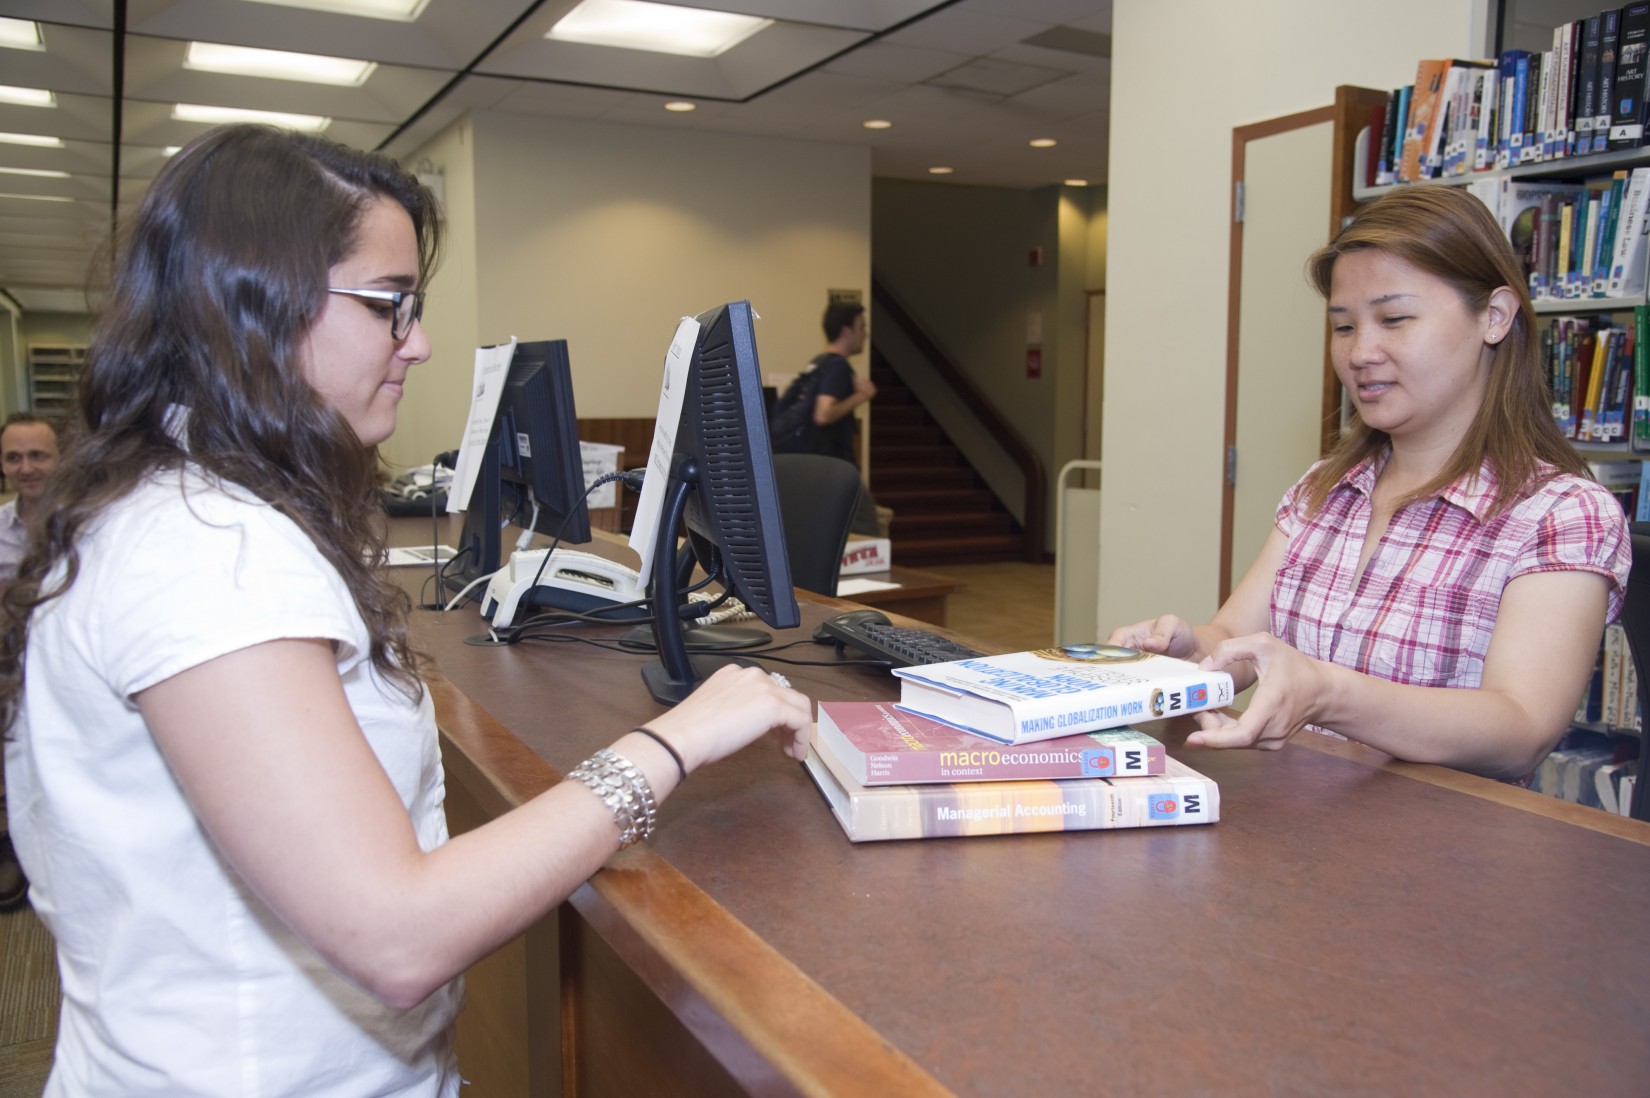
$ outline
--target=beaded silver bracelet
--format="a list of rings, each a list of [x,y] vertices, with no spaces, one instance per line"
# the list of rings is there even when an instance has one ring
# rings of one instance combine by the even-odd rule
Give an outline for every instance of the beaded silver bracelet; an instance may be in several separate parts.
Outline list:
[[[581,782],[597,795],[609,809],[620,832],[620,849],[649,838],[655,829],[657,804],[649,782],[639,768],[622,755],[605,747],[577,766],[568,776]]]

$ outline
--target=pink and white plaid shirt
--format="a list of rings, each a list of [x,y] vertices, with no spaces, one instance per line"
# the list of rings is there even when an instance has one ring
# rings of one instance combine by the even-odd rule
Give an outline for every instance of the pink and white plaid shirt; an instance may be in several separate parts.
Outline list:
[[[1441,495],[1407,506],[1393,516],[1362,577],[1357,577],[1358,560],[1368,527],[1375,480],[1387,457],[1384,453],[1352,469],[1331,491],[1321,512],[1307,519],[1296,508],[1302,484],[1292,487],[1279,506],[1275,523],[1288,539],[1285,559],[1275,579],[1271,602],[1271,632],[1306,655],[1392,681],[1422,686],[1472,688],[1481,685],[1483,665],[1506,583],[1531,571],[1586,570],[1609,577],[1608,618],[1620,614],[1631,557],[1629,532],[1622,507],[1606,489],[1589,480],[1563,474],[1544,481],[1495,518],[1485,519],[1498,482],[1490,466],[1447,487]]]

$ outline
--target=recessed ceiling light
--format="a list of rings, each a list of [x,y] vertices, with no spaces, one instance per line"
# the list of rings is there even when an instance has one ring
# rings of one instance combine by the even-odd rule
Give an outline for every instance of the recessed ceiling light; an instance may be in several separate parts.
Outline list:
[[[585,0],[557,22],[545,36],[550,39],[703,58],[716,57],[773,23],[773,19],[636,0]]]
[[[201,42],[190,42],[183,67],[193,70],[259,78],[280,79],[337,86],[361,86],[378,67],[375,62],[310,54],[252,48]]]
[[[71,202],[75,200],[67,196],[44,195],[34,195],[0,192],[0,200],[20,199],[59,202]]]
[[[422,13],[429,0],[250,0],[254,2],[353,16],[408,22],[415,21]]]
[[[41,51],[45,49],[38,23],[29,20],[0,17],[0,47]]]
[[[891,128],[893,124],[890,120],[872,119],[862,123],[863,128],[874,130],[883,130]]]
[[[1057,146],[1057,140],[1050,138],[1037,138],[1029,141],[1029,146],[1035,148],[1050,148]]]
[[[69,173],[61,170],[35,169],[0,167],[0,173],[14,175],[18,175],[48,178],[69,178]]]
[[[1063,181],[1064,185],[1072,187],[1084,187],[1089,185],[1087,179],[1080,179],[1074,178],[1072,179],[1067,179]]]
[[[161,150],[164,157],[170,157],[175,155],[182,150],[182,146],[166,146]]]
[[[0,132],[0,143],[49,148],[62,148],[66,145],[61,138],[53,136]]]
[[[955,169],[945,166],[935,166],[928,169],[929,174],[940,175],[945,175],[952,174]]]
[[[215,125],[246,122],[261,123],[304,132],[319,132],[325,130],[332,121],[330,117],[189,104],[175,104],[170,116],[175,120]]]
[[[25,106],[44,107],[56,107],[55,94],[48,90],[4,85],[0,85],[0,103]]]
[[[664,108],[668,111],[681,113],[690,112],[696,110],[696,104],[686,101],[672,101],[664,103]]]

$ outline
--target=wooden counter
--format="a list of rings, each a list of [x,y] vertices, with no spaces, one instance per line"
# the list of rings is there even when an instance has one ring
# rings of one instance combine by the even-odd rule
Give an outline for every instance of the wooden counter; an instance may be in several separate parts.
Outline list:
[[[1650,956],[1641,946],[1650,900],[1650,826],[1437,768],[1394,765],[1355,745],[1295,744],[1278,753],[1184,749],[1185,727],[1156,726],[1175,754],[1220,782],[1223,820],[1209,827],[850,844],[801,767],[764,742],[695,775],[662,807],[655,839],[620,854],[551,918],[474,970],[460,1061],[477,1094],[1203,1094],[1650,1094]],[[432,684],[446,750],[449,816],[459,830],[541,790],[595,750],[659,711],[641,685],[638,657],[564,641],[482,649],[461,643],[481,625],[473,611],[414,614],[415,637],[440,670]],[[783,667],[794,685],[819,700],[893,697],[892,678],[865,668]],[[844,604],[807,599],[796,641]],[[832,649],[806,645],[785,654],[832,659]]]

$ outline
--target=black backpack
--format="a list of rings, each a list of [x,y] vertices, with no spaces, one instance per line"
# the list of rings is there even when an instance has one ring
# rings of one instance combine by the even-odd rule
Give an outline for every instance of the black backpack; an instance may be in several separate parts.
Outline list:
[[[819,388],[819,370],[815,364],[794,379],[775,403],[768,423],[773,453],[813,453],[818,430],[813,418],[813,412]]]

